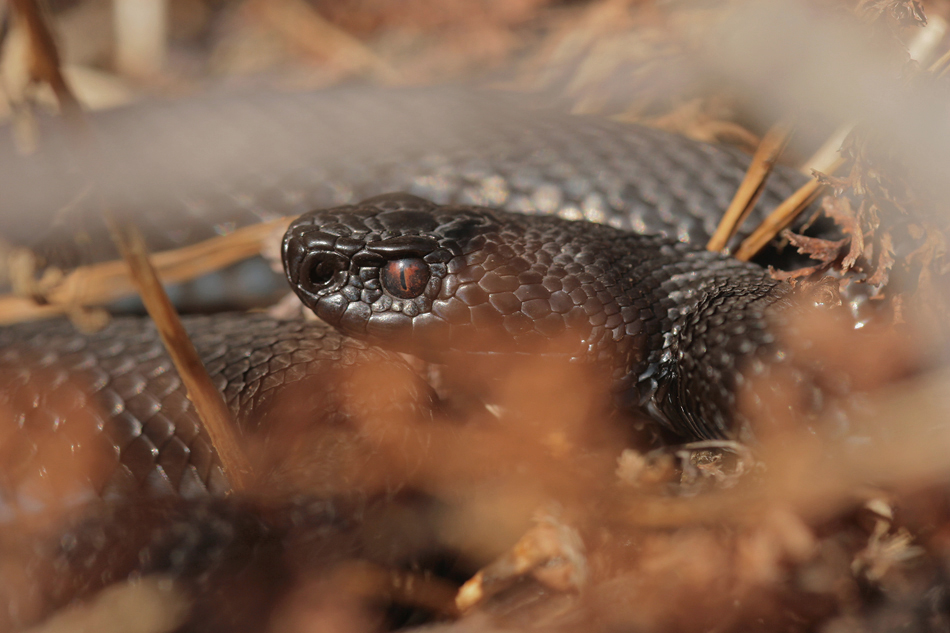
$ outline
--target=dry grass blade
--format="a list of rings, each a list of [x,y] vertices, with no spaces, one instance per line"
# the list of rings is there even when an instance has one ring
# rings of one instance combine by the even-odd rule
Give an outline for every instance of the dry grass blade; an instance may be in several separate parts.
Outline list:
[[[789,226],[795,219],[819,194],[822,188],[816,177],[799,189],[775,209],[750,236],[741,243],[734,256],[741,261],[748,261],[753,257],[781,231]],[[832,166],[828,173],[833,173],[843,162],[840,158]]]
[[[809,174],[815,171],[831,174],[840,166],[840,151],[847,137],[851,134],[857,123],[856,121],[851,121],[838,127],[812,156],[801,165],[800,169],[801,173]]]
[[[103,305],[134,294],[136,289],[131,280],[127,264],[120,260],[82,267],[74,270],[53,287],[42,293],[42,305],[32,298],[14,295],[0,296],[0,325],[52,317],[70,312],[78,307]],[[207,274],[261,253],[267,241],[276,231],[284,229],[289,222],[290,218],[281,218],[273,221],[241,228],[228,235],[214,238],[185,247],[156,254],[149,259],[164,283],[177,283]]]
[[[947,50],[942,56],[931,64],[928,68],[928,72],[932,73],[938,76],[942,76],[950,65],[950,50]]]
[[[138,0],[114,0],[112,4],[115,41],[115,53],[116,65],[123,73],[135,77],[145,77],[160,72],[165,62],[168,37],[167,26],[168,0],[151,0],[145,3]]]
[[[34,0],[11,0],[10,4],[17,16],[24,24],[29,35],[32,58],[30,71],[33,78],[48,83],[52,89],[63,113],[73,124],[80,125],[84,122],[80,105],[64,78],[60,66],[60,57],[53,37],[43,14]]]
[[[490,597],[498,594],[514,584],[519,578],[529,574],[544,585],[556,591],[578,591],[586,584],[588,573],[584,544],[576,528],[547,513],[542,513],[535,516],[535,525],[524,534],[514,546],[479,571],[460,588],[456,598],[456,604],[460,612],[467,612]]]
[[[136,228],[129,224],[122,226],[112,216],[107,218],[114,241],[128,264],[131,276],[175,366],[218,455],[223,471],[230,481],[233,491],[246,490],[250,482],[252,472],[246,456],[238,443],[230,413],[222,396],[213,384],[148,258],[143,238]]]
[[[319,59],[329,60],[346,70],[357,71],[370,70],[386,81],[398,81],[400,75],[387,61],[380,57],[359,40],[326,20],[308,4],[299,0],[268,0],[264,2],[255,0],[248,4],[248,8],[296,47]]]
[[[759,145],[742,182],[714,234],[707,244],[707,250],[716,252],[723,251],[731,238],[755,205],[764,189],[765,183],[774,166],[776,161],[786,145],[793,126],[792,121],[782,121],[772,126]]]
[[[189,601],[182,589],[166,578],[152,576],[110,586],[90,600],[71,605],[37,627],[29,629],[28,633],[74,633],[78,631],[124,631],[128,633],[163,633],[181,625],[188,613]]]

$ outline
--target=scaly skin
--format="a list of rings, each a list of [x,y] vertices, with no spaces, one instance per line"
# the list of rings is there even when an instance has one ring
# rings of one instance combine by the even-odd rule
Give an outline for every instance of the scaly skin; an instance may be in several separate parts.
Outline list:
[[[540,343],[567,335],[577,338],[570,359],[609,366],[618,390],[677,435],[688,440],[748,436],[749,424],[737,411],[734,389],[739,375],[753,367],[761,373],[765,365],[748,363],[752,357],[775,357],[770,320],[783,310],[791,287],[770,278],[764,269],[664,237],[630,233],[602,225],[568,221],[552,216],[528,216],[470,206],[441,206],[401,193],[370,198],[361,204],[311,212],[291,224],[283,248],[287,277],[299,297],[318,317],[347,334],[382,346],[421,354],[437,361],[448,351],[503,355],[537,349]],[[392,262],[418,262],[421,282],[412,297],[401,298],[381,273]]]
[[[574,327],[591,351],[573,355],[614,364],[617,385],[683,437],[720,437],[747,426],[735,416],[730,384],[751,340],[755,354],[772,348],[762,316],[783,290],[758,269],[688,247],[705,242],[742,177],[748,158],[734,151],[643,128],[524,107],[506,96],[447,90],[390,91],[343,89],[320,94],[208,99],[133,106],[91,116],[92,146],[74,145],[53,120],[40,121],[40,152],[24,157],[8,138],[0,142],[0,234],[13,244],[36,243],[48,262],[68,267],[115,256],[99,217],[101,208],[136,217],[154,250],[187,244],[242,225],[402,189],[446,204],[487,205],[550,217],[530,218],[498,214],[499,231],[482,234],[482,250],[452,253],[430,304],[440,310],[428,325],[466,332],[486,319],[527,347],[534,338]],[[92,453],[99,467],[74,481],[63,501],[73,504],[102,496],[117,505],[92,504],[92,528],[74,527],[56,535],[48,559],[23,561],[30,574],[51,560],[53,575],[67,587],[28,613],[8,593],[5,623],[27,624],[50,608],[135,571],[179,572],[160,564],[169,551],[195,555],[193,538],[207,521],[225,531],[247,523],[242,512],[207,501],[206,495],[227,489],[201,428],[151,325],[141,319],[125,319],[94,335],[78,334],[64,321],[0,329],[0,369],[8,379],[0,395],[9,427],[3,435],[16,463],[2,474],[0,506],[4,518],[19,518],[51,501],[28,471],[45,456],[33,449],[49,437],[71,460]],[[187,322],[199,350],[245,431],[257,432],[270,395],[289,385],[321,385],[320,378],[363,360],[404,365],[393,354],[313,324],[217,315]],[[803,181],[802,175],[779,168],[744,231]],[[531,222],[544,234],[512,260],[484,250],[496,237],[510,239]],[[370,318],[360,327],[361,307],[344,324],[348,332],[380,340],[405,324],[402,318]],[[761,325],[741,333],[717,326],[714,333],[701,331],[727,305]],[[556,274],[533,269],[556,257],[543,246],[558,243],[588,256]],[[191,499],[157,517],[148,499],[169,494]],[[464,279],[451,263],[465,257],[482,262]],[[272,544],[276,528],[266,520],[252,541]],[[720,372],[706,395],[694,378],[709,371]],[[343,518],[361,526],[366,516],[344,503]],[[566,225],[553,216],[591,220],[639,235],[587,223]],[[340,554],[359,558],[366,553],[349,539]],[[525,297],[509,287],[515,267],[528,266],[516,274]],[[743,289],[742,299],[728,296],[724,281]],[[43,578],[30,576],[29,591],[43,592]],[[422,409],[429,392],[420,385],[418,406]],[[142,536],[156,529],[159,547]],[[144,499],[147,520],[137,520]]]

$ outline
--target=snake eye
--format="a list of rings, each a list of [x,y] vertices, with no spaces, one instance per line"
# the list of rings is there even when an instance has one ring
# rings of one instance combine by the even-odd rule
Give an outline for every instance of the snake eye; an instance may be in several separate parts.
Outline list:
[[[330,252],[320,252],[309,257],[305,265],[301,269],[300,284],[312,291],[318,291],[326,288],[338,280],[340,275],[348,266],[348,259],[338,254]]]
[[[403,299],[409,299],[419,296],[424,290],[430,278],[429,266],[421,259],[415,258],[407,258],[388,262],[381,271],[381,280],[386,290],[395,297]]]

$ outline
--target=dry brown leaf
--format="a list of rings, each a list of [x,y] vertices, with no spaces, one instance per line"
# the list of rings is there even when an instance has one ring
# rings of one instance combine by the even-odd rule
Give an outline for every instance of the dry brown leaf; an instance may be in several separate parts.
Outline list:
[[[880,235],[879,244],[873,272],[867,279],[867,283],[872,286],[881,287],[888,283],[890,271],[896,262],[892,237],[890,231],[883,231]]]
[[[864,254],[864,234],[859,219],[847,198],[827,196],[822,200],[822,209],[828,217],[832,219],[845,235],[848,243],[848,251],[841,260],[841,270],[845,272],[851,269],[859,258]],[[828,261],[819,257],[815,258],[824,261]]]

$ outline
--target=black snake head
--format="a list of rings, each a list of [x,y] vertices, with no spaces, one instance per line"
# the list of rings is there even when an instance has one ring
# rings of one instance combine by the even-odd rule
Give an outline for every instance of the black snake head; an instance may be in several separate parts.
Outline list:
[[[457,276],[464,249],[473,239],[498,225],[487,210],[448,209],[409,194],[389,194],[365,200],[359,204],[316,211],[303,215],[290,226],[283,240],[283,262],[288,280],[302,301],[319,317],[349,335],[379,341],[392,348],[417,350],[413,343],[424,341],[426,345],[446,343],[449,323],[435,303],[452,294],[452,282]]]
[[[767,380],[768,366],[788,357],[777,345],[774,318],[792,306],[790,285],[773,280],[762,268],[664,237],[635,234],[588,222],[573,222],[550,216],[530,216],[468,206],[441,206],[405,193],[374,197],[359,204],[309,212],[290,225],[282,244],[286,275],[298,296],[317,316],[347,334],[439,362],[449,352],[486,354],[535,353],[555,354],[607,368],[625,405],[644,411],[681,436],[697,438],[734,437],[738,421],[736,389],[741,382]]]

